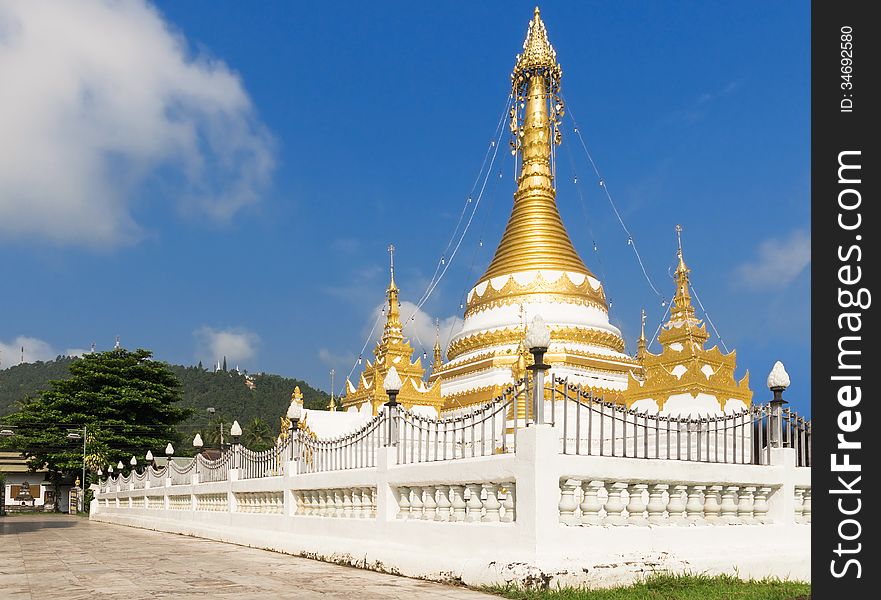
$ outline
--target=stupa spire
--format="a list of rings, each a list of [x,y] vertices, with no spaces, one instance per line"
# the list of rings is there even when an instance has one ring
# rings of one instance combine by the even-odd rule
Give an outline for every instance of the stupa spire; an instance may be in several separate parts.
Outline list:
[[[638,342],[637,359],[642,360],[647,352],[647,342],[645,332],[646,313],[644,308],[641,311],[641,331],[640,336]]]
[[[399,291],[396,285],[394,277],[394,253],[395,249],[394,245],[389,245],[388,250],[390,257],[390,283],[387,292],[387,297],[388,307],[387,318],[382,339],[383,342],[393,339],[403,339],[402,324],[400,320],[399,297]]]
[[[692,304],[689,289],[689,275],[690,271],[686,265],[684,259],[681,240],[682,226],[677,224],[676,229],[678,245],[677,253],[678,259],[678,264],[674,274],[676,282],[676,290],[671,308],[670,322],[691,321],[696,321],[695,312],[694,308]]]
[[[537,9],[529,25],[522,53],[518,55],[512,75],[512,89],[511,130],[513,137],[512,147],[521,162],[512,212],[502,239],[482,280],[511,273],[530,270],[553,270],[573,272],[591,275],[574,248],[563,224],[557,207],[551,144],[560,144],[559,118],[563,116],[563,104],[559,95],[562,70],[556,59],[556,53],[549,41],[546,28]]]

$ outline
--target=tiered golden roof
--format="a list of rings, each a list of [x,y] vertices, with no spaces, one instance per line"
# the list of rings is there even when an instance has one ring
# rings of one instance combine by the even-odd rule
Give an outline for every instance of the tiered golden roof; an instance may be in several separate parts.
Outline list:
[[[414,406],[432,406],[439,410],[443,404],[439,382],[427,387],[423,381],[425,370],[419,357],[411,363],[413,348],[404,336],[399,307],[399,292],[394,279],[394,268],[392,263],[390,284],[387,290],[387,317],[382,336],[374,351],[375,361],[372,363],[368,360],[362,373],[359,378],[357,387],[347,380],[346,384],[347,392],[341,403],[345,410],[352,406],[360,408],[364,402],[369,402],[375,415],[381,406],[390,400],[383,387],[384,378],[393,365],[402,379],[403,385],[397,396],[397,402],[408,409]]]
[[[749,388],[749,372],[738,382],[733,378],[736,367],[736,351],[724,354],[715,346],[707,350],[704,346],[709,337],[706,326],[696,317],[689,290],[689,270],[685,263],[680,241],[678,252],[678,264],[675,272],[676,290],[670,312],[670,318],[663,328],[657,340],[662,344],[662,352],[656,355],[646,351],[644,324],[637,357],[642,367],[642,374],[630,374],[625,399],[627,406],[640,399],[653,399],[661,411],[669,397],[680,394],[689,394],[695,399],[700,393],[715,397],[722,410],[730,399],[740,400],[749,406],[753,393]],[[681,227],[677,226],[677,233],[681,232]]]

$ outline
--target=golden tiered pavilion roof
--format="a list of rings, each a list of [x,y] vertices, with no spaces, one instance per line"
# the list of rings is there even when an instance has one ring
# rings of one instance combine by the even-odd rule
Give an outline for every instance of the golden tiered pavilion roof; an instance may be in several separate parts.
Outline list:
[[[749,372],[738,382],[733,378],[736,367],[736,350],[724,355],[716,345],[709,349],[704,347],[709,337],[706,327],[697,317],[691,301],[689,275],[690,271],[685,262],[680,241],[678,251],[678,264],[675,272],[676,290],[672,303],[668,322],[664,324],[658,338],[662,346],[661,354],[647,352],[643,317],[642,333],[639,341],[637,357],[642,367],[642,374],[638,377],[631,372],[625,397],[628,406],[639,400],[654,399],[660,411],[672,395],[689,394],[695,399],[700,393],[715,397],[723,411],[728,400],[740,400],[749,406],[753,393],[749,387]],[[681,227],[677,225],[677,234],[681,233]]]
[[[369,402],[374,415],[378,412],[380,406],[390,400],[383,387],[383,382],[388,371],[394,366],[403,381],[403,385],[397,396],[397,402],[408,409],[414,406],[433,406],[439,411],[443,404],[439,383],[427,387],[423,380],[425,370],[419,357],[412,363],[411,359],[414,349],[404,336],[399,307],[399,292],[394,279],[394,265],[392,260],[390,284],[387,290],[387,317],[382,336],[374,350],[375,362],[366,361],[365,368],[359,377],[357,387],[348,379],[346,383],[347,392],[342,401],[343,408],[356,407],[360,409],[365,402]],[[390,253],[395,249],[390,246]]]

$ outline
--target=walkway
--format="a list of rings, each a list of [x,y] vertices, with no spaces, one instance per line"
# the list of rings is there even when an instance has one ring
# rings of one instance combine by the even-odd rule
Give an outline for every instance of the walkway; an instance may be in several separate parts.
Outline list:
[[[70,600],[102,598],[149,599],[271,600],[288,598],[365,600],[431,598],[455,600],[490,600],[498,597],[465,589],[325,563],[277,553],[195,538],[93,522],[86,519],[61,515],[0,517],[0,596],[4,600]]]

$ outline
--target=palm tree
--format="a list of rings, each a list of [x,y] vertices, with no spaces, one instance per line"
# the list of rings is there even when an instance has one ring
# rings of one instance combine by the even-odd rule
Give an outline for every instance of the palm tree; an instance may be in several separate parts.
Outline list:
[[[276,437],[268,423],[259,417],[255,417],[243,427],[242,443],[248,448],[255,451],[265,450],[272,447],[275,443]]]

